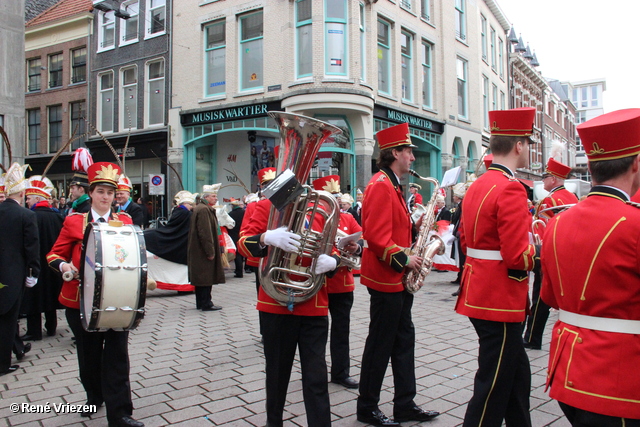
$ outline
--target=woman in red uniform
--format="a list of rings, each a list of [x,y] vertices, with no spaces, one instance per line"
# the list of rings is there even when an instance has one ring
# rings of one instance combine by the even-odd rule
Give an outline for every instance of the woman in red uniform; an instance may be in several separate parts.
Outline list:
[[[81,248],[86,225],[91,222],[107,222],[111,220],[121,221],[125,224],[132,224],[131,217],[125,213],[114,214],[111,209],[119,176],[121,172],[117,165],[105,162],[98,162],[88,167],[89,187],[89,196],[91,200],[91,208],[89,212],[71,214],[66,218],[58,239],[47,256],[48,265],[62,273],[72,271],[75,275],[74,279],[64,283],[58,301],[66,307],[66,318],[76,340],[80,379],[87,394],[87,404],[91,409],[80,414],[84,417],[89,417],[105,402],[109,426],[123,426],[144,427],[143,423],[137,421],[131,417],[133,409],[129,377],[128,332],[111,330],[103,332],[88,332],[83,329],[80,316],[80,284],[77,273],[81,262]]]

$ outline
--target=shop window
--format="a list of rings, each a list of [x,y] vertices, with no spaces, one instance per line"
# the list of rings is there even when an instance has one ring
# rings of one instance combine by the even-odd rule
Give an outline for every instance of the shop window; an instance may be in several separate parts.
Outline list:
[[[325,27],[326,31],[325,38],[326,42],[325,51],[325,69],[327,75],[333,75],[346,76],[348,63],[346,42],[347,40],[347,2],[340,0],[325,0]]]

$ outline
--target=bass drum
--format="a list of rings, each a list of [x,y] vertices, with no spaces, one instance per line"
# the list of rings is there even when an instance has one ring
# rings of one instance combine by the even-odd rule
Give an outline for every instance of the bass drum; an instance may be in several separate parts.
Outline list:
[[[80,275],[81,279],[80,312],[83,328],[90,332],[112,330],[125,331],[135,329],[143,318],[146,293],[147,271],[146,250],[143,233],[137,225],[118,225],[94,222],[87,225],[83,239],[82,260]]]

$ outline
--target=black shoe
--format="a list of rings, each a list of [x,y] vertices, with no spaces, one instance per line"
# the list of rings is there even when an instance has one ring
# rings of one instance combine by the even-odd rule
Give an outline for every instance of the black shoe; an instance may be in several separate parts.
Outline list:
[[[37,341],[42,340],[42,336],[36,336],[28,333],[20,337],[21,340],[26,341]]]
[[[541,345],[534,345],[529,342],[525,341],[523,341],[523,347],[529,349],[537,350],[541,350]]]
[[[56,330],[55,328],[53,329],[47,329],[47,336],[51,337],[56,335]]]
[[[452,281],[449,283],[454,284],[460,284],[460,280],[458,279]]]
[[[252,271],[251,269],[245,269],[245,273],[249,274],[253,272]]]
[[[459,296],[460,291],[458,290],[454,292],[450,295],[455,297],[458,296]]]
[[[236,274],[238,273],[234,274],[234,278],[243,278],[243,275],[241,274]]]
[[[4,376],[3,375],[15,372],[19,367],[19,365],[11,365],[6,371],[0,372],[0,376]]]
[[[31,343],[26,343],[28,344],[25,344],[22,352],[16,354],[16,357],[18,361],[22,360],[26,354],[27,353],[31,350],[32,346]]]
[[[221,306],[217,306],[212,304],[212,305],[204,307],[200,310],[205,311],[214,311],[221,310],[222,308]]]
[[[375,410],[365,414],[358,412],[357,415],[357,420],[361,422],[373,425],[380,426],[399,426],[399,423],[390,419],[383,413],[379,410]]]
[[[359,384],[359,382],[350,377],[347,377],[343,379],[334,379],[330,381],[333,383],[338,384],[343,386],[349,389],[354,389],[358,388]]]
[[[89,408],[85,411],[81,411],[81,416],[84,417],[89,417],[94,414],[97,413],[98,409],[102,406],[103,402],[101,401],[96,401],[88,400],[85,405],[85,406]]]
[[[412,406],[414,407],[407,410],[396,412],[394,410],[394,419],[399,422],[418,421],[428,421],[440,415],[440,413],[436,411],[424,410],[417,406]]]
[[[109,421],[108,426],[111,427],[144,427],[144,423],[138,421],[128,416],[125,416],[113,421]]]

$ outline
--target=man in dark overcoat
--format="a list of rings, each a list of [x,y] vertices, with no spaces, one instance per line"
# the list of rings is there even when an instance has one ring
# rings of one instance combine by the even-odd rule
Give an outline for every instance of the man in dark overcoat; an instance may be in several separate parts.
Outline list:
[[[26,288],[21,309],[21,314],[27,314],[27,331],[22,340],[42,340],[42,319],[41,313],[45,313],[45,327],[48,336],[54,336],[57,328],[57,308],[59,307],[58,298],[62,285],[62,277],[52,269],[43,268],[38,277],[38,283],[32,288]],[[46,255],[52,248],[59,235],[63,225],[63,218],[61,214],[52,209],[50,202],[53,187],[50,181],[46,178],[36,175],[29,178],[29,186],[26,191],[27,204],[30,209],[36,213],[39,233],[40,251],[40,266],[47,265]]]
[[[24,177],[25,168],[15,163],[7,171],[5,183],[7,199],[0,204],[0,261],[0,376],[13,372],[18,369],[19,365],[11,365],[11,355],[17,324],[20,305],[25,286],[35,286],[40,271],[39,254],[39,236],[35,213],[23,207],[26,184]]]
[[[205,311],[212,311],[219,310],[223,307],[213,304],[211,294],[213,284],[226,283],[222,264],[219,240],[220,233],[214,207],[217,202],[217,193],[222,184],[213,185],[204,185],[200,204],[194,206],[190,227],[188,243],[188,270],[190,283],[195,286],[196,302],[196,308]]]
[[[229,216],[234,220],[236,225],[232,228],[228,230],[229,235],[236,246],[239,239],[239,235],[245,212],[244,206],[241,206],[242,202],[241,200],[233,199],[231,202],[232,209],[229,213]],[[237,250],[235,260],[235,272],[234,277],[239,278],[243,278],[244,266],[244,257]]]

